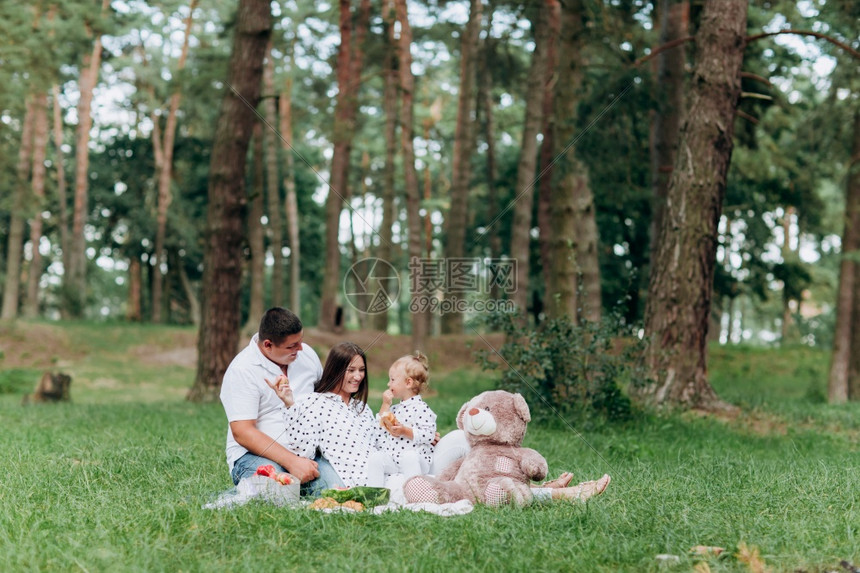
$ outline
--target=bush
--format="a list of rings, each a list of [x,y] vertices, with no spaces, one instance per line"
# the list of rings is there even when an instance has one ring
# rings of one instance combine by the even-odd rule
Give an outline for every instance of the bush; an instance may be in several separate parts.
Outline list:
[[[39,380],[40,376],[36,371],[24,369],[9,369],[7,370],[0,370],[0,394],[23,394],[31,390]]]
[[[622,389],[638,375],[642,343],[616,320],[606,320],[601,323],[585,321],[577,326],[567,317],[547,320],[534,330],[520,326],[514,315],[495,315],[491,322],[492,326],[505,332],[506,342],[498,353],[485,351],[477,353],[479,362],[485,370],[503,370],[497,387],[513,392],[519,392],[526,398],[535,419],[554,420],[558,418],[578,422],[605,420],[613,421],[628,420],[632,415],[631,401]]]

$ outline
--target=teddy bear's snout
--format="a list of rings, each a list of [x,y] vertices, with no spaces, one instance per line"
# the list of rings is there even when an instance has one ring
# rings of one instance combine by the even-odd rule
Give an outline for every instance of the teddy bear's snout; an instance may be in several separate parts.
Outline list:
[[[464,418],[464,429],[467,433],[478,436],[488,436],[493,434],[496,429],[496,424],[495,420],[490,412],[473,407],[468,410],[467,414]]]

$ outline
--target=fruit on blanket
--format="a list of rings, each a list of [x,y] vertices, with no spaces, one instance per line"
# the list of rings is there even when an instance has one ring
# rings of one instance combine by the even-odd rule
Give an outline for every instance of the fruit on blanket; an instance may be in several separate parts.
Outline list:
[[[356,486],[348,489],[326,489],[321,492],[322,496],[333,498],[336,501],[342,503],[351,500],[357,501],[368,507],[388,504],[390,496],[390,490],[386,488],[363,486]]]
[[[272,464],[268,464],[266,465],[262,465],[257,467],[255,474],[273,478],[276,476],[277,472]]]
[[[290,485],[292,482],[290,474],[285,472],[281,472],[276,475],[272,477],[282,485]]]

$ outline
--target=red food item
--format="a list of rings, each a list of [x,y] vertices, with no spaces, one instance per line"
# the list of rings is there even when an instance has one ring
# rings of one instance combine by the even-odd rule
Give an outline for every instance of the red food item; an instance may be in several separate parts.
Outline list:
[[[262,475],[268,477],[274,478],[277,473],[273,465],[269,464],[267,465],[263,465],[259,466],[256,470],[256,475]]]
[[[282,485],[289,485],[292,483],[290,474],[283,472],[281,472],[276,475],[272,477]]]

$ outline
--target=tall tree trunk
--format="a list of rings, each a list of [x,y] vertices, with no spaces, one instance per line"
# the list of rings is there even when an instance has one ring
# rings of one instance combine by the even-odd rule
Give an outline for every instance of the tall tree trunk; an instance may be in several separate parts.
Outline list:
[[[844,403],[849,399],[860,400],[860,384],[851,382],[852,377],[860,378],[860,370],[856,364],[860,350],[860,295],[858,291],[860,272],[855,258],[860,249],[860,110],[856,110],[853,119],[853,141],[846,187],[846,195],[839,284],[836,305],[836,321],[828,384],[828,397],[830,403]]]
[[[274,60],[272,56],[272,45],[271,40],[267,50],[267,56],[263,74],[263,92],[265,96],[262,103],[263,113],[268,125],[263,133],[263,140],[265,144],[266,190],[268,209],[267,215],[270,234],[270,242],[273,258],[271,297],[273,307],[285,305],[284,293],[283,230],[278,167],[278,158],[276,136],[275,131],[267,127],[277,125],[274,83]],[[262,308],[260,314],[255,316],[257,321],[262,314]]]
[[[140,322],[142,319],[141,298],[142,292],[142,264],[138,256],[130,257],[129,264],[128,277],[129,283],[126,316],[126,320],[130,322]]]
[[[59,86],[55,84],[52,88],[53,102],[52,116],[53,120],[52,126],[54,143],[56,174],[57,181],[56,188],[58,206],[58,223],[60,234],[60,244],[62,252],[63,267],[67,270],[70,266],[68,258],[71,251],[69,235],[70,234],[68,217],[67,190],[65,174],[63,143],[63,128],[62,111],[59,98],[60,94]]]
[[[263,206],[265,190],[264,179],[264,157],[263,144],[264,138],[261,123],[255,122],[253,129],[252,141],[253,155],[252,164],[253,182],[248,199],[247,235],[250,254],[249,266],[250,270],[250,288],[249,311],[243,332],[250,336],[256,332],[259,321],[264,311],[264,279],[266,254],[262,219],[264,212]]]
[[[561,5],[561,37],[559,43],[558,79],[555,96],[555,133],[553,137],[557,157],[561,159],[553,169],[554,185],[551,202],[549,247],[551,266],[546,295],[546,310],[549,317],[567,316],[576,321],[582,319],[599,320],[601,311],[596,218],[593,196],[589,184],[586,166],[577,158],[572,142],[577,132],[577,106],[581,96],[585,62],[582,55],[585,39],[584,5],[579,0]]]
[[[791,246],[791,224],[795,209],[793,206],[786,206],[782,223],[783,229],[783,243],[781,250],[783,261],[786,262],[797,259],[797,258]],[[781,327],[781,344],[787,344],[790,333],[790,328],[793,321],[791,306],[792,299],[789,295],[789,285],[784,283],[782,296],[783,308],[783,313]]]
[[[422,250],[419,185],[415,166],[414,141],[414,76],[411,69],[412,60],[411,56],[412,32],[408,17],[406,0],[395,0],[397,19],[400,24],[400,35],[398,44],[401,103],[400,109],[402,158],[403,162],[408,234],[408,246],[412,302],[410,306],[412,321],[412,346],[416,349],[423,349],[429,326],[429,315],[427,306],[421,304],[421,299],[429,296],[418,288],[423,282]]]
[[[42,256],[39,248],[42,236],[43,222],[41,214],[44,208],[46,171],[45,162],[47,151],[48,138],[47,95],[46,91],[40,91],[34,97],[34,119],[32,173],[32,194],[35,201],[32,211],[34,213],[30,223],[30,242],[32,246],[32,255],[29,266],[26,296],[23,311],[24,317],[33,318],[38,315],[38,306],[39,284],[43,270]]]
[[[9,320],[17,318],[18,314],[18,306],[20,295],[22,252],[25,222],[24,207],[28,195],[29,177],[29,169],[33,152],[33,138],[35,118],[35,104],[33,95],[28,95],[25,104],[25,113],[21,133],[21,143],[19,149],[15,184],[13,193],[6,253],[6,274],[3,295],[2,311],[0,319]]]
[[[452,155],[452,180],[450,206],[446,224],[445,260],[450,265],[457,265],[457,260],[464,258],[465,248],[465,231],[468,219],[468,198],[471,175],[471,158],[473,151],[474,125],[474,92],[478,41],[482,18],[482,0],[470,0],[469,18],[461,40],[460,78],[456,124]],[[442,333],[460,333],[463,328],[463,313],[453,310],[442,315]],[[445,296],[453,301],[459,297],[458,293],[450,293]],[[447,287],[453,287],[451,277],[447,276]]]
[[[361,68],[361,59],[353,56],[353,51],[360,53],[360,40],[353,41],[352,17],[349,0],[340,0],[340,26],[341,40],[337,60],[337,78],[339,89],[336,102],[333,139],[334,145],[331,167],[330,187],[326,203],[326,258],[324,270],[320,315],[318,327],[325,331],[333,331],[341,326],[338,322],[338,293],[341,258],[339,239],[340,217],[344,203],[349,201],[349,159],[355,128],[355,115]],[[364,19],[365,9],[369,10],[368,0],[362,0],[361,14],[356,27],[357,35],[364,35],[366,23]]]
[[[531,231],[535,190],[538,138],[542,123],[543,89],[546,73],[546,48],[548,29],[547,20],[548,12],[544,4],[539,4],[534,7],[532,26],[534,31],[535,45],[526,86],[526,106],[514,198],[510,253],[512,258],[516,263],[516,289],[513,294],[513,300],[517,309],[519,319],[524,326],[528,321]]]
[[[196,326],[200,326],[201,317],[200,304],[196,291],[188,277],[185,267],[182,263],[178,250],[174,249],[170,249],[168,253],[173,263],[172,267],[178,277],[189,306],[188,312],[192,324]]]
[[[683,105],[686,49],[683,44],[659,53],[653,62],[656,67],[654,86],[654,99],[656,107],[652,113],[650,147],[652,188],[653,192],[651,230],[652,252],[656,252],[659,239],[658,233],[662,230],[667,197],[668,186],[676,156]],[[685,37],[689,34],[689,0],[659,0],[658,15],[660,23],[660,45]]]
[[[385,145],[385,163],[383,168],[382,205],[382,219],[379,231],[379,245],[377,251],[378,257],[384,261],[392,263],[392,227],[394,220],[395,176],[396,169],[395,160],[397,145],[396,139],[398,96],[397,89],[398,57],[396,41],[394,35],[396,16],[393,0],[384,0],[383,5],[383,41],[385,48],[383,76],[383,110],[385,117],[384,131]],[[386,331],[388,327],[388,311],[374,314],[373,327],[378,330]],[[381,288],[387,293],[393,292],[393,280],[387,278],[382,280]]]
[[[167,213],[172,200],[171,188],[174,147],[178,111],[181,99],[181,85],[179,78],[186,64],[194,12],[199,0],[191,0],[188,15],[185,20],[185,27],[182,47],[177,66],[175,79],[161,145],[162,159],[158,174],[158,196],[156,223],[156,233],[154,249],[152,297],[152,322],[157,323],[162,322],[164,273],[162,267],[166,265],[165,245],[167,224]],[[159,121],[154,116],[153,121]]]
[[[709,383],[707,373],[707,333],[713,282],[718,229],[733,144],[733,124],[740,93],[740,74],[744,48],[747,17],[747,0],[707,0],[705,4],[696,41],[697,50],[696,65],[680,135],[678,156],[670,180],[664,228],[660,233],[659,250],[653,255],[645,317],[645,333],[647,338],[646,363],[651,379],[656,381],[639,391],[641,397],[656,404],[671,404],[712,409],[726,407],[718,398]]]
[[[547,36],[546,73],[543,90],[542,132],[543,136],[539,156],[540,179],[538,183],[538,199],[537,218],[540,231],[539,240],[540,263],[544,285],[549,285],[552,266],[550,245],[551,209],[553,187],[553,162],[556,156],[555,141],[556,122],[555,117],[555,88],[558,76],[557,56],[561,25],[561,5],[559,0],[545,0],[548,27]],[[538,314],[537,309],[533,309],[537,318]]]
[[[198,339],[198,363],[195,381],[187,399],[194,401],[214,401],[218,399],[222,377],[237,350],[240,321],[239,297],[241,281],[244,209],[246,200],[244,178],[249,140],[255,120],[255,110],[260,98],[263,61],[272,26],[270,4],[267,0],[240,0],[229,66],[227,86],[222,102],[214,138],[210,167],[201,308],[206,309],[201,318]]]
[[[281,140],[285,155],[284,183],[285,195],[285,212],[289,239],[290,253],[290,307],[295,313],[299,314],[301,310],[300,305],[300,271],[301,267],[299,223],[294,167],[292,112],[291,98],[292,94],[292,76],[288,75],[279,99],[279,113]],[[292,72],[292,55],[295,43],[294,37],[290,43],[288,59],[289,68]]]
[[[82,63],[79,82],[79,100],[77,109],[78,123],[76,130],[76,161],[74,199],[70,244],[69,265],[64,276],[64,310],[72,317],[83,317],[87,299],[86,270],[86,238],[84,234],[84,228],[88,214],[89,144],[92,123],[91,106],[95,87],[97,83],[101,60],[102,44],[101,36],[96,36],[92,52],[85,55]],[[101,11],[103,15],[109,5],[109,0],[102,0]]]
[[[485,142],[487,147],[486,154],[487,216],[487,221],[495,221],[499,215],[499,205],[498,188],[496,184],[497,174],[497,166],[495,140],[494,111],[493,101],[491,93],[492,83],[492,76],[485,64],[482,70],[479,86],[480,92],[479,96],[480,108],[483,112],[484,119],[483,123]],[[488,243],[490,258],[496,260],[501,256],[502,249],[501,238],[497,224],[493,224],[488,230]],[[500,292],[498,282],[493,280],[490,291],[490,298],[496,300],[500,298]]]

